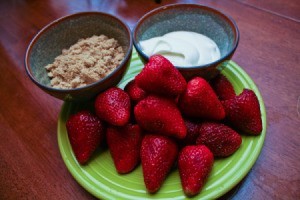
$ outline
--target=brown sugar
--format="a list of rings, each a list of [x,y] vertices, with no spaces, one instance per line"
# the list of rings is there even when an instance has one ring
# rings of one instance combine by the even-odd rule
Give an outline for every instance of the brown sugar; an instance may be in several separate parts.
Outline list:
[[[93,36],[89,38],[84,39],[80,39],[77,43],[73,45],[68,49],[63,49],[62,54],[55,58],[54,62],[51,64],[49,64],[45,67],[48,71],[48,75],[51,79],[50,83],[52,87],[57,88],[68,89],[82,87],[102,79],[112,72],[121,62],[125,55],[123,48],[118,44],[118,41],[113,38],[109,38],[103,34],[99,36]]]

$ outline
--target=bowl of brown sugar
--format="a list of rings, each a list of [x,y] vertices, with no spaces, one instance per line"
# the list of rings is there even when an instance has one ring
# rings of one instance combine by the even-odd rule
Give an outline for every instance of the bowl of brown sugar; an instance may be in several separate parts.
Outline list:
[[[30,78],[36,85],[49,94],[57,98],[67,101],[78,101],[87,100],[92,98],[102,91],[119,83],[129,65],[132,52],[132,38],[130,30],[126,24],[114,16],[105,13],[97,12],[83,12],[66,16],[54,21],[42,29],[33,39],[28,46],[25,58],[25,68],[27,73]]]

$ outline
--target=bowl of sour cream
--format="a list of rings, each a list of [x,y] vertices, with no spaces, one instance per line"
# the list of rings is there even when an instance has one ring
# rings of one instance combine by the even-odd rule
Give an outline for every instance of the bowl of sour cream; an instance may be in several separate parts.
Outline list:
[[[139,56],[143,62],[147,62],[150,56],[156,54],[160,54],[166,57],[183,75],[187,79],[197,76],[203,77],[209,80],[217,75],[226,65],[226,61],[230,60],[234,53],[238,45],[239,39],[239,33],[238,28],[233,19],[220,11],[213,8],[197,4],[173,4],[164,6],[151,11],[143,16],[137,23],[133,30],[133,43],[137,51]]]

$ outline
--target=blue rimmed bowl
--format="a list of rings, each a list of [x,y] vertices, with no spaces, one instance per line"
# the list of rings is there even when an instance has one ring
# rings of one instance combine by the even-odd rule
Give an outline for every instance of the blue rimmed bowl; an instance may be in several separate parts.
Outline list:
[[[117,85],[122,78],[129,65],[133,47],[131,31],[127,25],[119,19],[106,13],[96,12],[82,12],[63,17],[54,21],[45,27],[36,35],[28,46],[25,58],[25,68],[28,75],[35,84],[47,93],[57,98],[68,101],[82,101],[90,99],[96,96],[100,92],[110,87]],[[103,34],[110,38],[115,38],[125,51],[125,56],[123,60],[115,70],[102,79],[83,87],[71,89],[57,89],[50,86],[50,79],[47,74],[46,65],[52,63],[56,57],[62,53],[62,50],[68,48],[82,38],[86,38]]]
[[[226,64],[226,61],[230,60],[234,53],[238,45],[239,39],[239,33],[238,28],[233,19],[220,11],[213,8],[197,4],[173,4],[165,6],[153,10],[143,16],[137,23],[133,30],[133,42],[139,56],[144,63],[148,61],[149,57],[144,53],[140,45],[140,41],[146,40],[155,37],[162,36],[167,33],[175,31],[190,31],[199,33],[209,37],[216,43],[220,50],[221,58],[211,63],[198,66],[176,66],[186,79],[189,79],[195,76],[200,76],[209,79],[215,77]]]

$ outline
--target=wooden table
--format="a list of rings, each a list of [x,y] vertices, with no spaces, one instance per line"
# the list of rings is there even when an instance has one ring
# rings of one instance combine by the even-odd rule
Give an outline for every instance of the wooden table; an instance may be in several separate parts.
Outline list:
[[[132,27],[141,16],[152,9],[165,4],[179,1],[163,0],[158,4],[154,0],[134,1],[129,0],[85,1],[65,0],[57,1],[53,0],[35,1],[10,0],[12,1],[1,1],[0,6],[0,104],[0,199],[90,199],[94,198],[76,182],[68,171],[60,155],[57,140],[57,120],[63,102],[46,94],[34,85],[26,75],[24,67],[24,57],[27,46],[32,38],[40,29],[53,20],[71,13],[92,10],[108,12],[121,18]],[[193,2],[211,6],[221,10],[232,16],[238,24],[241,36],[239,46],[233,58],[254,80],[262,94],[267,110],[267,132],[264,147],[257,161],[250,172],[240,184],[223,197],[237,199],[300,199],[300,108],[300,4],[298,0],[283,1],[277,0],[230,0],[216,1],[212,0],[194,1],[189,0],[181,2]]]

